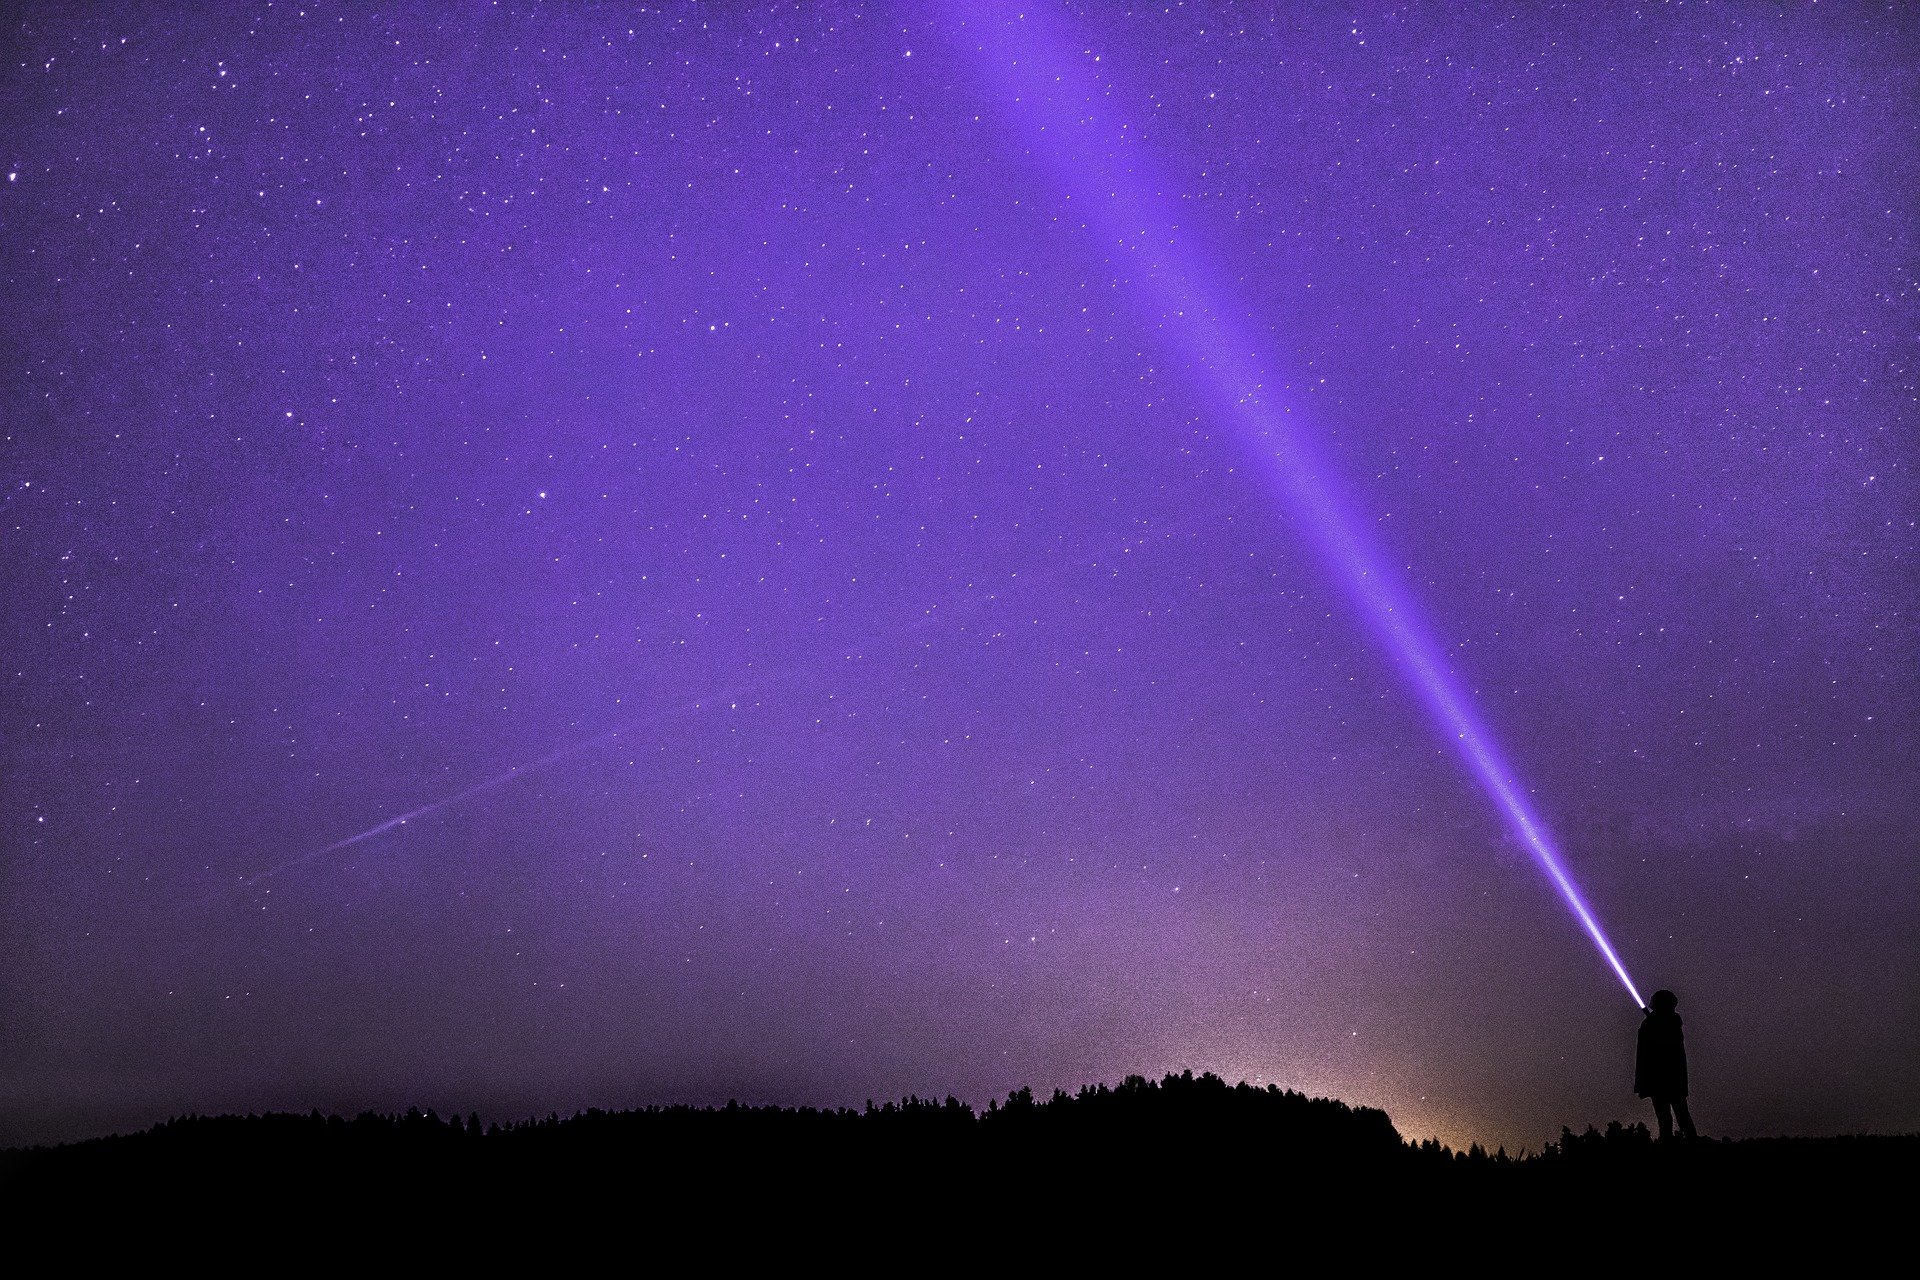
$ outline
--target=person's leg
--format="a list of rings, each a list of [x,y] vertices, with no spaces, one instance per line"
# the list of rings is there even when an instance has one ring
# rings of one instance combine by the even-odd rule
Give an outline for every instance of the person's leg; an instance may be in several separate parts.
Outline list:
[[[1678,1120],[1681,1134],[1686,1138],[1692,1139],[1697,1137],[1686,1099],[1683,1097],[1672,1100],[1673,1110]]]
[[[1658,1122],[1659,1136],[1662,1140],[1671,1139],[1673,1118],[1671,1107],[1668,1099],[1656,1095],[1652,1100]]]

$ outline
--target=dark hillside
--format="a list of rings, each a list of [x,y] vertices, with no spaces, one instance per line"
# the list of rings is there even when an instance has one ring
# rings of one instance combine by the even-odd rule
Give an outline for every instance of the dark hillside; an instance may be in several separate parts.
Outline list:
[[[1920,1159],[1920,1136],[1653,1143],[1642,1125],[1571,1134],[1525,1157],[1403,1142],[1385,1112],[1187,1073],[1036,1098],[1023,1089],[979,1112],[957,1101],[905,1100],[855,1109],[672,1106],[498,1124],[412,1111],[403,1116],[292,1114],[180,1118],[140,1133],[2,1155],[7,1195],[23,1221],[67,1223],[78,1206],[195,1222],[216,1213],[269,1235],[313,1214],[353,1220],[382,1233],[411,1231],[410,1221],[496,1219],[521,1231],[539,1216],[643,1215],[651,1230],[725,1235],[743,1223],[861,1224],[869,1240],[914,1238],[950,1218],[975,1224],[970,1231],[1066,1233],[1097,1223],[1107,1251],[1150,1236],[1164,1245],[1183,1231],[1258,1233],[1269,1220],[1317,1222],[1383,1245],[1405,1230],[1596,1231],[1639,1231],[1664,1213],[1705,1222],[1755,1215],[1773,1230],[1804,1235],[1911,1187]]]

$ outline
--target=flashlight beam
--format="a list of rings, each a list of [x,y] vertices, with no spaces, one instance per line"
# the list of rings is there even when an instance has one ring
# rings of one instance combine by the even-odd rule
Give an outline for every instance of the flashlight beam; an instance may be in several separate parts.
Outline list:
[[[1284,383],[1257,353],[1264,344],[1255,331],[1229,321],[1231,292],[1217,281],[1204,257],[1185,248],[1189,239],[1133,131],[1108,111],[1109,90],[1092,75],[1093,54],[1076,51],[1043,0],[1023,9],[1004,0],[969,0],[951,5],[952,27],[972,49],[1036,165],[1045,170],[1060,191],[1064,215],[1079,219],[1106,251],[1165,345],[1203,375],[1195,380],[1223,417],[1236,426],[1251,457],[1387,654],[1636,1004],[1646,1007],[1627,969],[1564,863],[1560,850],[1468,696],[1444,660],[1442,647],[1420,622],[1417,607],[1356,514],[1342,501],[1333,470],[1317,455],[1284,391]]]

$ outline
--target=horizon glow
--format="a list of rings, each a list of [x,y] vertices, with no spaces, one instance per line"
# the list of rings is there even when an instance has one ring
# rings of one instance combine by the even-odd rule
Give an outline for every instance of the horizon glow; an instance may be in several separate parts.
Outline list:
[[[956,7],[954,27],[979,41],[973,48],[1010,120],[1017,122],[1037,161],[1060,187],[1066,213],[1080,215],[1098,240],[1131,258],[1137,268],[1126,282],[1165,344],[1205,374],[1196,378],[1243,437],[1251,457],[1379,643],[1638,1007],[1647,1007],[1624,963],[1568,869],[1550,829],[1528,800],[1517,776],[1378,547],[1366,538],[1363,522],[1342,499],[1331,469],[1296,430],[1282,380],[1255,353],[1263,345],[1254,330],[1229,322],[1231,290],[1219,285],[1201,254],[1185,248],[1186,234],[1154,179],[1148,154],[1101,105],[1108,93],[1085,68],[1091,52],[1074,53],[1060,33],[1046,31],[1033,14],[996,1]]]

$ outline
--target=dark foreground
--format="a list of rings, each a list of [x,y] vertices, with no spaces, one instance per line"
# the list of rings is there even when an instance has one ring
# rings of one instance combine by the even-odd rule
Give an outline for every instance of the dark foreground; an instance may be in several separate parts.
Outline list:
[[[1023,1090],[979,1113],[955,1101],[906,1100],[859,1110],[670,1107],[489,1125],[461,1117],[276,1115],[177,1119],[138,1134],[0,1154],[0,1186],[20,1234],[69,1234],[83,1220],[94,1248],[129,1243],[114,1232],[131,1220],[158,1221],[221,1241],[309,1239],[317,1249],[401,1237],[463,1253],[536,1238],[578,1243],[582,1234],[642,1231],[648,1249],[700,1247],[712,1261],[838,1250],[991,1250],[1014,1238],[1073,1255],[1305,1248],[1384,1261],[1450,1240],[1492,1252],[1551,1243],[1572,1270],[1641,1263],[1640,1252],[1668,1239],[1725,1255],[1833,1240],[1857,1243],[1884,1225],[1880,1206],[1910,1200],[1920,1168],[1920,1136],[1653,1143],[1641,1125],[1571,1134],[1524,1158],[1403,1142],[1385,1112],[1188,1074],[1036,1099]]]

